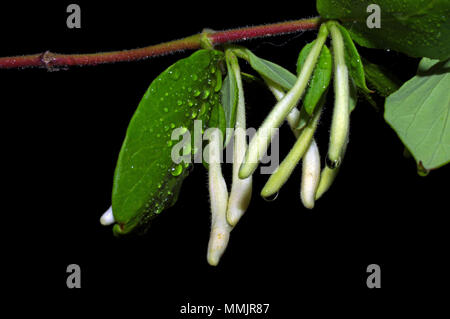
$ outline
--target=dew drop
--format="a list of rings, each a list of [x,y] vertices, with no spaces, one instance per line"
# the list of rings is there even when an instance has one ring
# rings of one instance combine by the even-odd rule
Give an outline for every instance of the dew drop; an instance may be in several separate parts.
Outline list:
[[[430,171],[423,166],[422,162],[419,162],[419,164],[417,164],[417,171],[418,175],[424,177],[428,175]]]
[[[220,72],[217,72],[216,77],[217,75],[216,80],[216,85],[214,89],[215,92],[221,91],[220,90],[222,86],[222,78]]]
[[[182,100],[177,100],[177,105],[180,106],[184,103],[183,102]]]
[[[200,109],[199,116],[200,116],[204,115],[209,106],[208,103],[203,103]]]
[[[178,176],[182,173],[183,169],[183,168],[182,164],[178,164],[178,165],[171,169],[171,174],[174,176]]]
[[[271,202],[276,200],[278,196],[279,192],[276,192],[276,193],[267,197],[263,197],[263,199],[267,202]]]
[[[335,169],[339,167],[341,163],[341,161],[340,159],[336,160],[331,160],[328,156],[328,154],[327,153],[326,159],[326,163],[327,167],[331,169]]]
[[[164,112],[168,113],[167,112],[169,111],[167,107],[165,107],[164,110]]]
[[[203,91],[202,99],[207,99],[209,97],[210,93],[211,92],[207,89],[208,90]]]

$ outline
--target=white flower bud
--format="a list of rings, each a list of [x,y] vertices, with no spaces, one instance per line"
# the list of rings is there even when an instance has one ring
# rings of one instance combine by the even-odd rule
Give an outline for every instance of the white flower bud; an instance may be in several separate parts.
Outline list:
[[[105,226],[108,226],[114,224],[115,222],[112,210],[112,206],[101,216],[100,221],[100,223]]]
[[[226,219],[226,215],[228,199],[228,192],[226,183],[222,174],[220,161],[222,148],[222,140],[220,137],[220,130],[215,127],[209,135],[210,142],[208,146],[209,150],[209,189],[211,208],[211,213],[212,217],[211,224],[211,232],[208,246],[207,259],[209,264],[214,266],[218,265],[219,261],[227,246],[232,228],[228,223]]]
[[[316,143],[314,139],[313,139],[306,153],[303,158],[302,169],[302,175],[300,196],[303,204],[306,208],[312,209],[314,207],[315,199],[315,195],[317,188],[319,184],[320,174],[320,156],[318,148]]]

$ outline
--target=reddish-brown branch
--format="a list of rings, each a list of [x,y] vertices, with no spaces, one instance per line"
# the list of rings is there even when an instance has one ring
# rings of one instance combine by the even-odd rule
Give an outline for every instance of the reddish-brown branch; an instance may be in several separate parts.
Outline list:
[[[319,18],[315,18],[298,20],[272,24],[228,30],[215,32],[209,35],[209,37],[213,44],[218,44],[245,40],[254,38],[270,36],[291,33],[306,30],[318,29],[319,23]]]
[[[44,67],[49,69],[57,67],[92,65],[125,61],[133,61],[183,50],[197,49],[203,46],[205,41],[209,42],[212,46],[225,43],[239,41],[266,36],[270,36],[308,30],[316,29],[320,23],[319,18],[312,18],[272,24],[221,31],[217,32],[209,31],[178,40],[136,49],[110,52],[85,54],[59,54],[48,52],[38,54],[0,58],[0,68]]]

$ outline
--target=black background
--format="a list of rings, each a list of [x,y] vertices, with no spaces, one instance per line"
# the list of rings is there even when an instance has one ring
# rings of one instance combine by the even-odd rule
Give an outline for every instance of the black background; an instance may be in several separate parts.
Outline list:
[[[210,222],[206,171],[199,163],[184,184],[177,204],[155,220],[149,232],[142,237],[114,238],[110,228],[99,225],[99,217],[109,207],[114,167],[127,124],[146,88],[157,75],[178,59],[189,54],[185,52],[143,61],[48,72],[44,69],[0,70],[2,153],[3,207],[2,211],[4,280],[7,284],[10,300],[34,300],[48,312],[61,304],[69,311],[82,310],[89,304],[116,311],[143,310],[151,318],[182,318],[177,311],[186,303],[221,306],[225,303],[271,303],[270,314],[263,318],[282,318],[295,315],[316,302],[323,303],[316,311],[325,311],[332,300],[340,300],[340,307],[350,310],[359,305],[366,307],[362,314],[378,310],[385,304],[398,304],[399,297],[428,295],[444,284],[448,236],[446,223],[449,167],[444,167],[424,178],[417,176],[414,161],[402,157],[403,147],[393,130],[384,121],[382,115],[362,100],[352,115],[350,144],[339,176],[328,193],[309,211],[302,207],[299,197],[300,172],[298,168],[274,202],[265,202],[258,194],[268,176],[256,174],[254,178],[254,195],[247,213],[232,233],[230,244],[218,267],[208,266],[206,256]],[[82,29],[66,28],[66,0],[56,5],[34,4],[2,5],[1,31],[2,35],[1,56],[43,52],[80,53],[135,48],[179,38],[199,32],[205,27],[217,30],[316,16],[314,5],[300,2],[278,3],[273,7],[260,2],[226,3],[187,2],[183,3],[125,2],[120,4],[80,1]],[[259,56],[280,64],[294,72],[297,55],[304,44],[315,38],[315,31],[243,42]],[[251,83],[246,88],[248,126],[258,127],[275,101],[269,92]],[[362,49],[364,56],[388,67],[404,81],[413,75],[418,61],[397,53]],[[73,263],[80,264],[82,272],[82,289],[66,288],[66,266]],[[379,263],[382,271],[382,288],[370,290],[366,285],[366,266]],[[328,102],[317,135],[321,153],[325,154],[332,103]],[[284,125],[280,131],[281,158],[286,155],[295,138]]]

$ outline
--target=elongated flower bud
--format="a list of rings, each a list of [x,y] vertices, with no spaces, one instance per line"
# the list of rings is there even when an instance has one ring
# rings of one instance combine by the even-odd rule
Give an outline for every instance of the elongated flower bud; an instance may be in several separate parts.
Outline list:
[[[303,128],[295,144],[280,165],[270,177],[261,192],[261,197],[268,197],[277,193],[290,176],[298,163],[304,155],[310,146],[315,131],[318,123],[323,105],[323,100],[317,108],[312,118],[306,127]]]
[[[209,264],[214,266],[218,265],[219,261],[225,250],[228,244],[230,233],[232,228],[226,220],[226,214],[228,199],[228,192],[225,180],[222,174],[220,161],[222,148],[222,140],[220,137],[220,130],[214,127],[211,132],[209,137],[210,141],[209,146],[209,190],[211,206],[211,214],[212,216],[210,237],[208,246],[207,259]]]
[[[320,176],[320,156],[318,148],[316,143],[314,139],[313,139],[306,153],[303,158],[302,167],[302,175],[300,196],[303,204],[306,208],[313,209],[315,202],[315,196],[317,188],[319,184]]]
[[[320,175],[320,179],[315,196],[316,201],[317,200],[330,188],[334,181],[340,169],[340,166],[332,167],[330,167],[326,164],[322,171]],[[344,157],[348,143],[348,139],[347,141],[344,145],[344,148],[342,152],[342,157]]]
[[[296,138],[298,138],[300,134],[301,130],[297,128],[300,120],[300,115],[301,113],[296,106],[290,112],[286,118],[286,120],[288,124]],[[264,80],[277,101],[279,101],[284,97],[285,93],[285,91],[278,85],[272,82],[271,80],[264,78]]]
[[[335,101],[331,126],[328,153],[328,159],[337,166],[342,162],[343,152],[346,142],[347,143],[350,119],[349,100],[349,92],[350,94],[348,71],[345,61],[344,44],[342,36],[338,28],[333,21],[327,25],[329,25],[332,41],[334,56],[334,79]]]
[[[111,207],[101,216],[100,221],[100,223],[105,226],[107,226],[111,225],[115,223],[115,221],[112,210],[112,207]]]
[[[304,65],[294,85],[274,107],[262,124],[251,141],[244,160],[239,172],[239,178],[247,178],[253,173],[261,159],[267,150],[271,140],[276,131],[275,129],[279,127],[291,111],[297,104],[304,92],[306,88],[315,66],[324,43],[328,35],[328,31],[324,23],[322,24],[316,41],[307,57]]]
[[[243,87],[240,73],[240,69],[236,57],[232,57],[230,61],[235,75],[239,93],[238,96],[238,102],[236,114],[236,120],[234,136],[233,167],[232,185],[227,210],[227,221],[231,226],[235,226],[247,209],[251,199],[252,189],[252,176],[241,180],[239,177],[239,170],[247,149],[246,134],[245,104]]]
[[[322,171],[320,175],[320,179],[318,187],[315,195],[315,199],[318,200],[331,186],[338,172],[339,168],[340,167],[334,168],[334,169],[327,166],[325,166]]]

